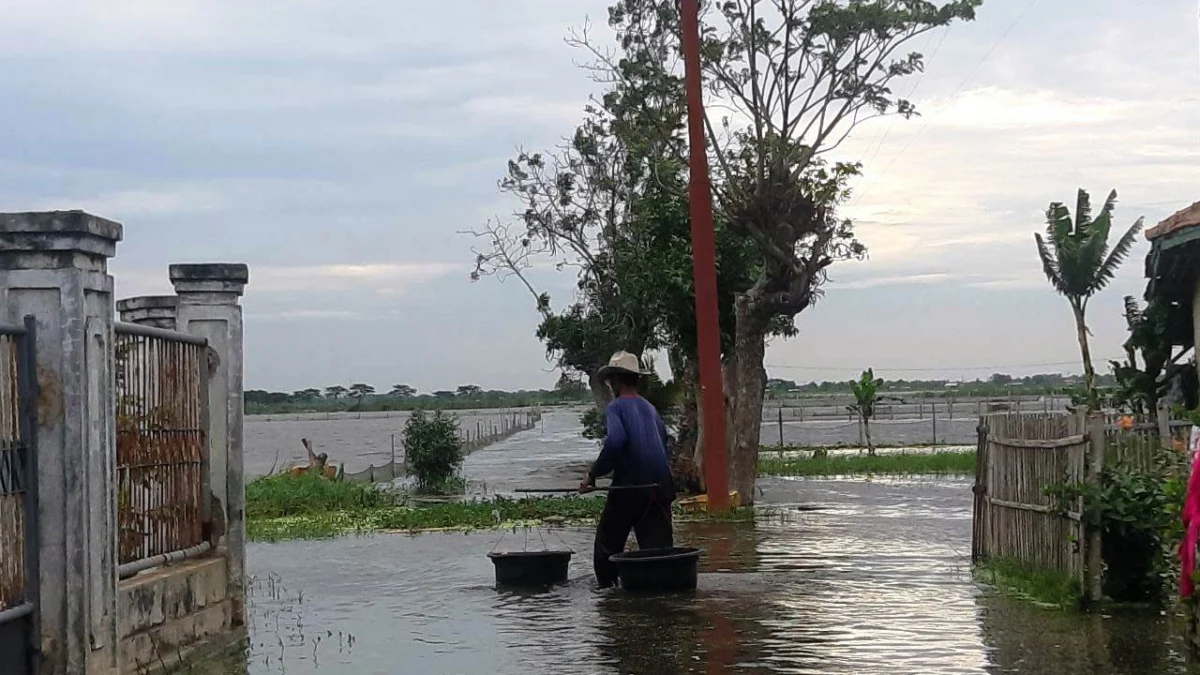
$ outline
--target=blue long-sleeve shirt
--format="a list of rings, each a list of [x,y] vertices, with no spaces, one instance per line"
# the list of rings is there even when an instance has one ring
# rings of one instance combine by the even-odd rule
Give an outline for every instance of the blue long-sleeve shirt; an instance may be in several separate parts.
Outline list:
[[[669,489],[672,484],[671,474],[667,450],[667,435],[664,422],[651,403],[639,396],[618,397],[608,405],[605,412],[606,434],[601,451],[590,472],[593,478],[613,473],[613,485],[644,485],[654,483]]]

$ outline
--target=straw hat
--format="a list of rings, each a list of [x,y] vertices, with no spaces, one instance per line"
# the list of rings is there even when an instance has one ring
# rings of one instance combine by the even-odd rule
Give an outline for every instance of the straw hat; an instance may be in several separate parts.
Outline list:
[[[626,373],[641,376],[649,374],[642,367],[640,360],[637,356],[631,353],[623,351],[617,351],[610,359],[608,364],[600,369],[598,374],[602,377],[606,377],[618,373]]]

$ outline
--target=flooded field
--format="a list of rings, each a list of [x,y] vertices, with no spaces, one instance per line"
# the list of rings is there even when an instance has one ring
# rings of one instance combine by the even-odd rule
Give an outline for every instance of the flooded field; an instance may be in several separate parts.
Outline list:
[[[331,462],[344,463],[348,472],[360,471],[370,465],[382,466],[391,461],[393,436],[397,460],[403,457],[402,435],[408,414],[401,412],[386,413],[293,415],[279,416],[247,416],[244,421],[245,471],[251,477],[267,474],[273,467],[282,468],[305,462],[307,458],[300,439],[307,438],[313,442],[315,452],[328,452]],[[528,411],[500,410],[455,411],[460,420],[460,428],[473,434],[489,425],[499,425],[504,416]]]
[[[247,474],[252,477],[306,461],[301,438],[312,439],[316,452],[327,452],[333,462],[345,464],[348,472],[360,471],[370,465],[383,466],[392,459],[392,444],[394,436],[396,457],[403,458],[402,434],[407,415],[403,413],[390,413],[386,416],[381,414],[314,416],[249,416],[245,424],[245,465]],[[505,474],[518,470],[501,466],[514,461],[526,469],[528,475],[542,478],[541,468],[556,467],[555,459],[581,468],[587,460],[580,453],[580,447],[594,447],[578,436],[578,410],[558,410],[546,413],[544,429],[511,439],[505,447],[516,447],[534,437],[555,447],[548,456],[535,460],[521,453],[477,453],[468,460],[468,467],[476,464],[479,470],[468,472],[485,482],[500,477],[491,471],[496,468]],[[782,430],[784,443],[790,445],[852,445],[861,443],[858,423],[842,419],[800,420],[785,418]],[[919,445],[933,442],[932,419],[880,419],[872,423],[872,434],[876,443],[887,445]],[[960,417],[953,420],[938,420],[937,439],[940,444],[969,445],[975,444],[977,419]],[[501,417],[512,411],[460,411],[461,428],[472,431],[488,424],[498,424]],[[780,437],[780,427],[777,421],[766,420],[762,426],[762,443],[768,446],[778,444]],[[500,485],[513,476],[503,476]]]
[[[386,535],[326,541],[252,545],[249,552],[251,643],[247,674],[522,673],[798,673],[893,674],[1010,673],[1026,675],[1180,675],[1193,673],[1158,613],[1083,616],[1044,610],[997,596],[973,582],[969,571],[970,485],[966,480],[768,480],[762,480],[762,503],[773,508],[752,525],[712,524],[681,526],[677,539],[706,549],[698,592],[686,596],[630,598],[618,590],[597,591],[590,573],[590,531],[578,529],[465,534]],[[596,446],[572,434],[573,418],[549,415],[545,432],[528,432],[471,455],[465,468],[469,477],[503,492],[519,486],[573,485]],[[518,593],[495,590],[488,551],[565,545],[575,550],[568,583],[544,592]]]

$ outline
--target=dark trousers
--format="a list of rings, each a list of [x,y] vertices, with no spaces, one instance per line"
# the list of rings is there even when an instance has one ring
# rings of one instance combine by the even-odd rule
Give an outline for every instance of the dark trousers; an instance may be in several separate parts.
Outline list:
[[[663,548],[673,547],[673,537],[671,517],[671,497],[666,490],[649,488],[645,489],[610,491],[597,527],[594,549],[594,569],[597,580],[602,587],[614,585],[618,579],[616,565],[609,561],[609,556],[623,552],[630,532],[634,531],[640,549]]]

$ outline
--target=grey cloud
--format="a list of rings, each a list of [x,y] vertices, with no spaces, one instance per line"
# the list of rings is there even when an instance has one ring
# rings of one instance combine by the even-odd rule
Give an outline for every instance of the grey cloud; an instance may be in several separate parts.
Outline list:
[[[299,0],[282,4],[204,0],[86,2],[82,0],[10,0],[0,21],[1,85],[8,95],[0,111],[0,209],[86,208],[127,225],[114,268],[120,294],[167,291],[165,265],[180,260],[241,260],[252,265],[247,297],[248,380],[252,386],[297,387],[355,380],[408,382],[427,390],[471,381],[490,386],[547,386],[552,383],[528,292],[516,283],[467,282],[473,240],[458,233],[515,209],[494,187],[516,145],[545,149],[569,133],[594,85],[572,62],[584,56],[562,44],[563,34],[590,15],[602,37],[606,0],[515,0],[453,3]],[[900,84],[927,114],[907,122],[886,120],[861,127],[840,154],[868,162],[849,209],[872,253],[868,263],[835,265],[823,301],[799,317],[800,339],[772,344],[768,361],[817,364],[969,362],[1031,363],[1073,358],[1072,329],[1059,299],[1042,284],[1031,241],[1048,200],[1069,198],[1076,187],[1121,190],[1120,221],[1155,220],[1193,200],[1198,159],[1195,18],[1191,0],[1144,3],[1102,0],[1088,3],[985,2],[978,22],[923,37],[915,46],[930,55],[928,73]],[[1119,295],[1140,292],[1140,270],[1134,260],[1094,308],[1097,342],[1111,346],[1120,341]],[[539,267],[530,276],[563,307],[574,289],[570,276]],[[380,273],[357,277],[344,271],[355,264]]]

